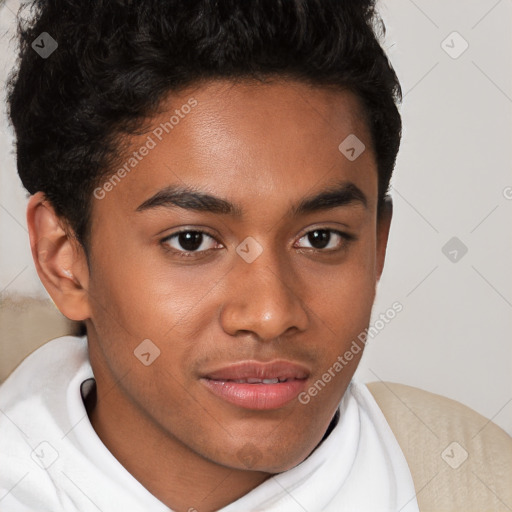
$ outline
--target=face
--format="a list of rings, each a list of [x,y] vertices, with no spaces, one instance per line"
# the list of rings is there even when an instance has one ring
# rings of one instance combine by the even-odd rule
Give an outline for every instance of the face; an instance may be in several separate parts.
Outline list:
[[[126,169],[94,192],[92,215],[90,272],[87,285],[89,345],[99,393],[111,393],[111,407],[130,412],[134,424],[139,420],[195,455],[226,467],[276,473],[302,462],[321,440],[363,353],[352,349],[353,358],[339,362],[369,322],[388,226],[377,218],[377,170],[369,134],[356,98],[347,92],[332,91],[289,82],[258,84],[215,81],[173,96],[153,120],[147,133],[130,139],[131,148],[118,169]],[[367,147],[358,157],[337,148],[349,135],[355,135]]]

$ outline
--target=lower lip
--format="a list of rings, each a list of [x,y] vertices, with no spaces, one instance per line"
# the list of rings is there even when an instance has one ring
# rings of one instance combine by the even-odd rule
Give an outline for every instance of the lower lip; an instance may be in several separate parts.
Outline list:
[[[282,407],[297,397],[297,395],[306,387],[306,379],[297,380],[297,379],[287,381],[273,384],[257,384],[239,383],[231,381],[226,381],[214,380],[203,378],[201,380],[212,393],[228,402],[243,408],[258,410],[268,410],[277,409]]]

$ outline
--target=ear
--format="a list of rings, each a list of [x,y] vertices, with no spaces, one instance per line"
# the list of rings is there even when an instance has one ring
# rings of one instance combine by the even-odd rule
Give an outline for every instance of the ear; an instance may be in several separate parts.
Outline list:
[[[379,281],[384,267],[387,246],[393,211],[393,205],[391,197],[387,195],[384,199],[381,211],[378,215],[377,224],[377,252],[376,267],[377,281]]]
[[[71,231],[56,214],[52,206],[46,199],[43,192],[38,192],[30,197],[27,208],[27,223],[29,234],[31,250],[37,272],[42,282],[58,309],[69,319],[78,321],[90,318],[90,311],[87,292],[89,277],[89,270],[86,257],[82,247],[72,235]]]

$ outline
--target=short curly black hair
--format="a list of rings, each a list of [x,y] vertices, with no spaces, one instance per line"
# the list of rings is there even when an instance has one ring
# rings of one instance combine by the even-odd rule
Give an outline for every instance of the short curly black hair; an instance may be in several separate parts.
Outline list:
[[[252,79],[285,78],[320,86],[333,86],[353,92],[363,105],[378,169],[379,206],[387,193],[401,139],[401,118],[397,107],[403,98],[399,81],[379,41],[385,33],[385,26],[377,12],[374,0],[34,0],[21,6],[18,16],[19,58],[7,82],[8,113],[15,131],[18,174],[30,195],[41,190],[87,253],[90,233],[90,216],[93,190],[112,170],[120,155],[124,135],[141,133],[142,122],[156,112],[163,99],[188,86],[210,79]],[[58,48],[45,59],[32,46],[46,32],[57,42]]]

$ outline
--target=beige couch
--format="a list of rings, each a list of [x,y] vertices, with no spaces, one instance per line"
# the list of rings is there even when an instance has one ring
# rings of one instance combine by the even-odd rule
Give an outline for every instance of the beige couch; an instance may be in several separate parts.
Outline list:
[[[512,438],[495,424],[460,403],[413,387],[386,382],[375,382],[367,385],[387,419],[406,457],[412,473],[421,512],[462,511],[512,511]],[[67,334],[78,333],[79,324],[70,321],[61,314],[50,300],[25,299],[4,299],[0,305],[0,380],[5,379],[10,372],[25,356],[50,339]]]
[[[25,297],[21,298],[10,298],[0,299],[0,383],[4,380],[13,369],[30,353],[46,342],[56,337],[68,334],[76,334],[79,324],[69,320],[63,316],[51,300],[45,300]]]

